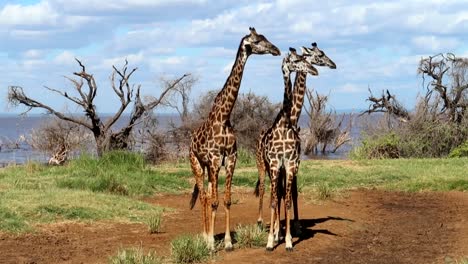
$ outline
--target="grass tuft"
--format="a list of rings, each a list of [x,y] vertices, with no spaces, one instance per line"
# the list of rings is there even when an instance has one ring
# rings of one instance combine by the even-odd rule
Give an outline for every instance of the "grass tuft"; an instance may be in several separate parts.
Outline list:
[[[250,225],[240,225],[236,227],[235,232],[234,238],[237,242],[238,248],[245,248],[262,247],[266,246],[267,237],[268,235],[266,231],[255,224]]]
[[[328,200],[333,198],[334,194],[334,190],[329,184],[325,182],[320,182],[322,183],[317,184],[316,191],[316,195],[318,200]]]
[[[159,211],[151,215],[147,221],[148,229],[149,227],[149,232],[152,234],[161,232],[163,220],[163,216],[161,211]]]
[[[109,263],[114,264],[159,264],[163,263],[163,258],[159,257],[152,251],[150,251],[145,255],[142,247],[134,247],[136,248],[123,249],[119,250],[116,256],[110,257]]]
[[[210,252],[204,239],[200,236],[183,235],[178,237],[171,242],[171,252],[172,258],[175,263],[196,263],[201,262],[209,258]]]

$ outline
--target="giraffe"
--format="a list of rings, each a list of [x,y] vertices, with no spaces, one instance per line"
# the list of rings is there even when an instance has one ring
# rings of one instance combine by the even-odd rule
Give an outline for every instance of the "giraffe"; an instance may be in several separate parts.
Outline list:
[[[299,73],[296,77],[294,82],[293,99],[293,104],[290,117],[292,125],[297,128],[304,100],[304,96],[306,88],[306,74]],[[304,47],[301,48],[303,55],[309,63],[319,66],[323,66],[327,67],[331,69],[336,69],[336,64],[320,49],[318,47],[316,42],[311,44],[312,48]],[[301,227],[299,221],[299,216],[297,200],[298,196],[297,185],[297,177],[295,177],[293,181],[292,192],[294,219],[293,227],[296,234],[301,234]],[[303,75],[303,79],[301,76],[298,75]]]
[[[283,193],[276,188],[283,186],[277,182],[281,177],[285,176],[288,183],[286,187],[285,205],[289,210],[290,206],[290,183],[297,171],[296,167],[299,157],[300,140],[297,132],[291,124],[289,116],[292,104],[292,86],[290,77],[291,71],[303,72],[318,76],[318,71],[309,63],[305,59],[304,57],[297,54],[295,49],[290,48],[290,52],[283,60],[282,67],[285,89],[284,93],[283,106],[270,129],[265,132],[263,139],[264,144],[263,155],[263,166],[268,169],[271,180],[271,221],[270,230],[268,238],[267,249],[270,252],[273,248],[273,242],[278,239],[279,229],[279,211],[278,192]],[[286,248],[288,251],[292,250],[292,237],[290,233],[289,214],[286,215]]]
[[[258,172],[258,179],[254,193],[259,198],[259,202],[257,224],[262,226],[263,222],[263,204],[264,186],[266,170],[265,162],[263,157],[264,145],[263,137],[264,137],[266,131],[263,131],[260,135],[258,142],[257,140],[256,157],[256,161]],[[298,72],[295,78],[294,89],[292,93],[292,104],[290,116],[291,125],[299,130],[298,123],[302,108],[306,86],[306,79],[307,73],[302,72]],[[313,65],[320,66],[326,66],[332,69],[336,69],[336,65],[322,50],[318,48],[316,42],[312,43],[312,48],[302,47],[301,49],[306,60]],[[301,230],[299,222],[297,202],[298,193],[297,192],[297,179],[295,176],[293,180],[292,194],[294,217],[293,229],[296,234],[300,234]],[[279,237],[274,237],[276,241]]]
[[[280,55],[280,50],[270,42],[262,35],[257,33],[255,29],[250,27],[250,33],[242,38],[237,53],[235,62],[222,90],[217,95],[208,117],[202,125],[192,133],[191,143],[189,152],[191,167],[196,183],[194,187],[190,204],[191,210],[194,206],[198,196],[202,207],[202,213],[203,235],[208,246],[212,250],[214,250],[214,227],[217,209],[219,204],[218,197],[218,176],[221,166],[225,166],[226,174],[224,202],[225,212],[225,251],[232,251],[232,246],[230,230],[231,183],[237,157],[237,150],[236,139],[230,121],[230,115],[236,100],[241,83],[245,64],[248,58],[252,54],[271,54],[275,56]],[[207,170],[208,178],[208,182],[207,191],[204,190],[204,186],[205,170]]]

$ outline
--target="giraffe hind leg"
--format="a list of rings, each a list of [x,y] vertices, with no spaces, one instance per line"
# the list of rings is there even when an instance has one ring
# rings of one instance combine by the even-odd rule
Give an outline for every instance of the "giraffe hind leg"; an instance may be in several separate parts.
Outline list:
[[[300,223],[299,217],[298,206],[298,196],[297,179],[297,175],[295,175],[292,184],[292,199],[294,215],[293,227],[293,231],[295,236],[301,236],[302,234],[302,227]]]
[[[195,178],[196,183],[194,187],[190,204],[191,210],[196,203],[197,195],[200,200],[202,217],[203,233],[205,240],[207,239],[208,229],[207,205],[206,194],[204,190],[204,170],[200,162],[194,153],[190,150],[190,158],[191,168]]]
[[[276,166],[271,166],[270,168],[271,182],[271,196],[270,200],[271,208],[270,227],[267,244],[266,249],[267,251],[271,251],[273,250],[275,233],[275,228],[277,219],[278,195],[277,191],[278,175],[278,170]]]

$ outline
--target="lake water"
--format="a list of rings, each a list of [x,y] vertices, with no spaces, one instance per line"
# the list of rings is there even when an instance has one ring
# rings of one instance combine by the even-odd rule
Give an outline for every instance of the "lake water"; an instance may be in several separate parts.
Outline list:
[[[32,150],[25,140],[33,129],[40,127],[43,123],[51,118],[46,115],[34,115],[22,116],[10,114],[0,114],[0,166],[4,166],[8,164],[21,164],[31,160],[42,162],[47,162],[49,157],[42,153]],[[353,142],[342,147],[335,153],[324,156],[312,157],[301,157],[304,159],[316,158],[323,159],[345,159],[349,151],[358,141],[361,129],[360,122],[355,114],[353,117],[354,120],[351,135]],[[163,130],[168,128],[170,120],[177,120],[176,116],[172,115],[162,115],[158,117],[158,126]],[[116,128],[123,126],[128,119],[128,116],[123,116],[120,121],[115,124]],[[300,123],[301,127],[306,127],[306,120],[301,118]],[[346,118],[343,125],[345,126],[350,119]],[[104,115],[103,119],[107,118]]]

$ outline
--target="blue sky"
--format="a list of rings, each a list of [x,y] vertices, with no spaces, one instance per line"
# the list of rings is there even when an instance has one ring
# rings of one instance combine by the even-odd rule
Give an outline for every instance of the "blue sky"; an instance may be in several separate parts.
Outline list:
[[[195,98],[207,91],[221,89],[232,65],[240,39],[247,34],[249,26],[253,26],[286,54],[288,47],[306,46],[315,41],[337,64],[337,70],[319,68],[320,76],[308,78],[308,85],[321,93],[330,94],[330,105],[336,109],[360,109],[368,107],[365,101],[369,87],[378,94],[383,89],[390,89],[408,108],[413,105],[419,93],[423,93],[420,76],[416,72],[418,61],[421,57],[442,52],[451,52],[468,58],[468,1],[447,0],[355,1],[332,1],[328,2],[305,0],[251,1],[167,0],[46,0],[0,1],[0,86],[3,94],[0,103],[0,112],[20,112],[24,108],[12,109],[5,101],[8,85],[23,86],[27,94],[59,109],[75,112],[80,110],[68,105],[61,98],[46,91],[43,85],[72,92],[71,86],[63,77],[79,69],[72,58],[77,57],[88,66],[88,71],[94,73],[99,86],[99,94],[96,103],[100,112],[114,112],[118,105],[117,98],[112,92],[109,81],[112,65],[121,66],[126,57],[131,66],[140,68],[134,75],[133,82],[142,85],[142,95],[158,95],[160,91],[160,79],[179,76],[188,71],[200,78],[191,95]],[[280,57],[266,56],[251,56],[247,63],[240,92],[252,91],[257,94],[266,95],[274,102],[282,100],[283,88]]]

